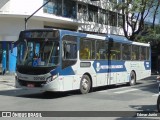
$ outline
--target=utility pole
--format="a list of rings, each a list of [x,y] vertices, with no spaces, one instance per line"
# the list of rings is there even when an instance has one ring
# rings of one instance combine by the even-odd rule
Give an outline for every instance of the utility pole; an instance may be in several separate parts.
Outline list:
[[[49,0],[45,3],[32,14],[31,14],[29,17],[25,18],[25,31],[27,28],[27,23],[30,18],[36,13],[43,7],[51,1],[52,0]]]

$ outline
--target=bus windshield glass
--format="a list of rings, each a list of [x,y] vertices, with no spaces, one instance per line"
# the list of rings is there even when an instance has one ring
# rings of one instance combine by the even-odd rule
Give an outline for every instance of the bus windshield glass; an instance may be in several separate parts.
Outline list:
[[[17,47],[18,49],[17,65],[29,66],[36,67],[50,67],[57,66],[59,62],[59,42],[57,40],[40,38],[38,39],[33,38],[31,39],[24,39],[20,41]]]

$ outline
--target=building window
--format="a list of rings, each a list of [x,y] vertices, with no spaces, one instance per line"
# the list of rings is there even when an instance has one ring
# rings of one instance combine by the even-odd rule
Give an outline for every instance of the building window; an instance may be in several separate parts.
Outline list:
[[[63,16],[65,17],[72,18],[76,19],[77,17],[76,12],[77,14],[76,6],[76,2],[69,0],[64,0],[63,11]]]
[[[112,3],[117,3],[117,0],[107,0]]]
[[[43,9],[45,13],[53,14],[66,17],[71,18],[72,18],[76,19],[77,17],[76,12],[77,14],[76,6],[76,2],[69,0],[71,1],[67,0],[64,0],[63,7],[63,12],[62,9],[62,0],[51,0],[45,7],[44,5],[44,9]],[[44,0],[44,4],[45,3],[49,0]]]
[[[105,23],[106,19],[105,21],[106,17],[106,10],[100,9],[99,20],[100,25],[101,24],[105,24]]]
[[[43,9],[45,13],[53,14],[58,15],[62,15],[62,0],[51,0],[45,7],[44,5],[44,9]],[[45,3],[49,0],[44,0],[44,4]]]
[[[109,12],[107,11],[106,10],[105,17],[105,24],[108,25],[109,23],[109,18],[108,15],[109,17]]]
[[[93,22],[99,23],[98,22],[98,7],[90,5],[88,7],[88,14],[89,16],[88,21]]]
[[[83,20],[87,21],[88,20],[87,13],[87,6],[83,4],[78,4],[78,20]]]
[[[125,3],[125,0],[118,0],[118,3]]]
[[[117,26],[117,13],[110,11],[109,12],[109,25],[113,26]]]
[[[118,14],[118,27],[122,27],[123,25],[123,15],[119,13]]]

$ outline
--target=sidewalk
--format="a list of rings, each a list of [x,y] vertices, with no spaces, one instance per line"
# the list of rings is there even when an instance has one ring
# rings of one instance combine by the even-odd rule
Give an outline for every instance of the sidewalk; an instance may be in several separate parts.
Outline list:
[[[0,75],[0,91],[6,90],[10,90],[15,89],[15,76],[13,75]]]

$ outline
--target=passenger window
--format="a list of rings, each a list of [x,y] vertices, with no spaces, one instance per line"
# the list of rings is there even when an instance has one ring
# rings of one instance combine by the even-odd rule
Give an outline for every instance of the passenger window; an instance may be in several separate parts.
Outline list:
[[[121,60],[121,44],[119,43],[114,42],[112,48],[111,46],[110,55],[110,59],[113,60]]]
[[[81,37],[80,44],[80,59],[85,60],[95,59],[95,40],[94,39],[82,38]]]
[[[150,58],[150,51],[149,47],[145,48],[147,49],[146,58],[146,60],[149,60]]]
[[[130,60],[131,58],[131,45],[126,44],[122,44],[122,56],[123,60]]]
[[[97,40],[96,43],[96,59],[101,60],[109,59],[108,58],[108,51],[107,53],[108,49],[107,46],[108,48],[108,46],[106,42],[107,41],[101,41]]]
[[[141,47],[140,58],[140,60],[146,60],[146,47]]]
[[[132,47],[132,52],[131,59],[134,60],[139,60],[139,56],[140,50],[139,52],[140,48],[141,47],[134,45]]]

